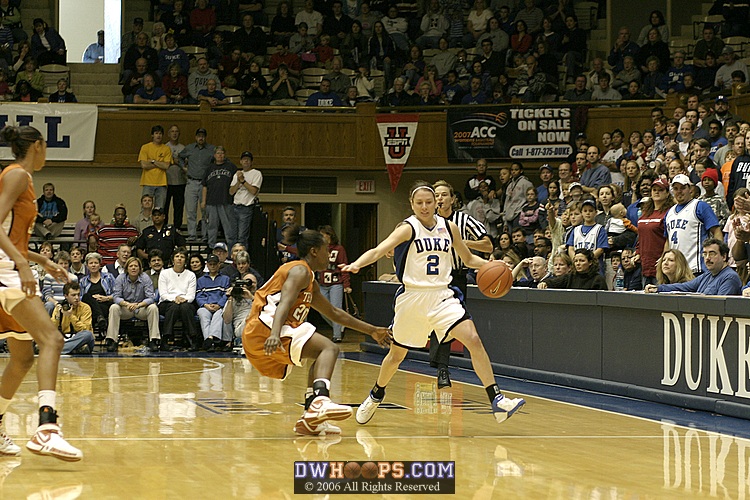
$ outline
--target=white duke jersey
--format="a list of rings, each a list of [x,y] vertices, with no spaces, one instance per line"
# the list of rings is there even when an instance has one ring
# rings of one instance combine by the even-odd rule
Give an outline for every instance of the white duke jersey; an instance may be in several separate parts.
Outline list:
[[[398,245],[394,251],[394,259],[397,275],[402,283],[407,287],[416,288],[434,288],[447,287],[451,282],[452,258],[451,260],[452,236],[446,219],[436,215],[434,227],[426,228],[414,215],[404,220],[412,227],[412,235],[409,240]]]
[[[702,271],[702,243],[709,235],[699,212],[700,206],[699,200],[694,199],[684,205],[678,213],[677,209],[678,205],[671,207],[665,217],[665,227],[670,247],[683,253],[693,273]]]
[[[586,235],[583,234],[582,225],[574,226],[574,240],[573,249],[583,248],[594,252],[597,248],[599,233],[604,228],[599,224],[594,224]]]

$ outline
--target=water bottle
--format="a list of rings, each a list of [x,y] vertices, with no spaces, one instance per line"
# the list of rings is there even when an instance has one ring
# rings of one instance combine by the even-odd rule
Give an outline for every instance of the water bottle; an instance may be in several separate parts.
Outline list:
[[[617,291],[623,291],[624,289],[624,272],[622,268],[622,266],[618,266],[618,269],[615,276],[614,285],[614,290]]]

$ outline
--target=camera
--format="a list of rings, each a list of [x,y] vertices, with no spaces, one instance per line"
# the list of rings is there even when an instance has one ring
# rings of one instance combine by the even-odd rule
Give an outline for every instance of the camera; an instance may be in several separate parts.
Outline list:
[[[60,303],[62,310],[67,311],[71,309],[71,305],[67,299],[63,299]]]
[[[231,297],[236,300],[239,300],[243,299],[243,291],[244,293],[243,287],[250,289],[252,285],[251,280],[237,279],[234,284],[231,291]]]

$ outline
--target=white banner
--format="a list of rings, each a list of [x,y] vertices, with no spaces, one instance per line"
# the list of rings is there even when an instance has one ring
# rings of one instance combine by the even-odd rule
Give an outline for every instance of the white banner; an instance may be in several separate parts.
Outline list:
[[[396,189],[404,168],[408,160],[417,130],[419,114],[379,114],[376,118],[391,186],[392,193]]]
[[[98,116],[97,106],[89,104],[60,104],[56,103],[44,104],[23,104],[3,103],[0,107],[0,130],[7,125],[31,125],[40,131],[47,141],[47,160],[60,160],[89,161],[93,160]],[[10,147],[0,142],[0,160],[12,160],[13,156]]]

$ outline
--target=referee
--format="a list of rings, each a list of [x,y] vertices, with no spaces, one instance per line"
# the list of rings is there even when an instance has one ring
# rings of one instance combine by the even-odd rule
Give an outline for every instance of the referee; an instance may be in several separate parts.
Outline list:
[[[465,213],[453,211],[453,207],[456,201],[453,187],[447,182],[443,180],[439,180],[432,185],[436,194],[438,209],[438,215],[455,223],[458,227],[462,238],[470,250],[487,254],[493,252],[493,244],[483,224],[473,217]],[[430,337],[430,366],[438,368],[437,380],[438,388],[452,387],[448,367],[450,352],[450,343],[439,343],[433,331]],[[453,248],[451,248],[452,262],[453,268],[451,285],[458,288],[463,295],[462,300],[465,302],[467,282],[467,269]]]

